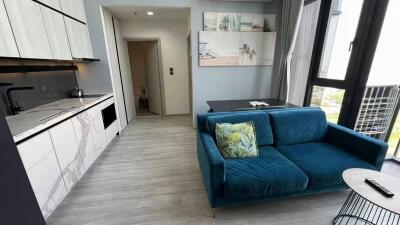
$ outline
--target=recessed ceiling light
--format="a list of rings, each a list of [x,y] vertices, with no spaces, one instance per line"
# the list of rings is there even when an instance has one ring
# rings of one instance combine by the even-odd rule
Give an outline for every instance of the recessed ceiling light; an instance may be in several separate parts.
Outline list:
[[[155,13],[151,11],[147,11],[147,15],[149,16],[153,16],[154,14]]]

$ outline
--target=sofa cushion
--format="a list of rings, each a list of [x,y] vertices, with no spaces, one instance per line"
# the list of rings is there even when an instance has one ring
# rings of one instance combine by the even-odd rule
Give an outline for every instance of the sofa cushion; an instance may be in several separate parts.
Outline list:
[[[271,121],[275,142],[278,145],[303,143],[319,141],[323,139],[326,133],[327,127],[327,123],[326,119],[325,114],[322,110],[315,108],[303,108],[303,109],[283,111],[270,112]]]
[[[268,114],[264,112],[247,112],[245,113],[240,113],[225,115],[221,115],[211,116],[207,117],[206,122],[207,130],[213,137],[215,140],[215,129],[217,123],[239,123],[251,121],[253,122],[255,129],[256,137],[256,141],[259,146],[272,145],[273,143],[272,129],[270,123]]]
[[[234,124],[226,123],[217,123],[216,128],[216,136],[218,148],[223,156],[226,158],[236,158],[253,157],[258,155],[258,148],[256,142],[254,131],[254,125],[252,121]]]
[[[306,189],[308,179],[304,172],[286,158],[272,147],[269,146],[259,147],[259,154],[257,157],[237,159],[225,159],[226,168],[224,188],[224,198],[250,197],[261,196],[298,191]]]
[[[324,142],[318,142],[314,143],[309,143],[290,145],[285,145],[277,147],[277,150],[290,160],[306,173],[309,179],[309,187],[313,189],[326,186],[343,184],[342,174],[344,170],[351,168],[363,168],[376,170],[376,168],[370,164],[357,157],[352,155],[344,150]]]

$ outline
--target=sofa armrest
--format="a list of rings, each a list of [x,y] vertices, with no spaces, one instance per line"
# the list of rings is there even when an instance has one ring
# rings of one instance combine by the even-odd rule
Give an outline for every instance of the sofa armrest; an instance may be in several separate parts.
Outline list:
[[[384,142],[357,132],[353,130],[334,124],[328,123],[327,137],[326,138],[329,143],[337,146],[364,160],[369,163],[375,166],[379,170],[381,170],[386,154],[388,148],[388,144]]]
[[[197,131],[197,151],[198,159],[203,178],[206,188],[210,202],[213,208],[215,205],[215,200],[217,196],[222,196],[223,190],[223,185],[225,178],[225,161],[218,149],[211,135],[205,132]]]

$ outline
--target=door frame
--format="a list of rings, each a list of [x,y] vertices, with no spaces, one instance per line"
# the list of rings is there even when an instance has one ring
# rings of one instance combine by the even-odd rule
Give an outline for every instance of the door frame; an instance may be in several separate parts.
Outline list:
[[[163,67],[162,56],[161,43],[161,39],[157,37],[152,38],[146,37],[125,37],[125,39],[129,46],[129,42],[156,42],[157,46],[157,50],[159,74],[160,84],[161,104],[162,114],[158,116],[165,116],[166,114],[165,101],[165,96],[164,77]],[[132,75],[133,74],[133,70],[131,70]],[[128,53],[129,55],[129,50]]]
[[[357,29],[355,35],[353,47],[349,60],[345,78],[344,80],[338,80],[322,78],[318,77],[329,19],[332,0],[322,0],[320,7],[320,13],[318,19],[316,34],[310,66],[304,103],[304,106],[309,106],[311,102],[313,86],[318,86],[335,88],[345,90],[339,117],[338,124],[353,129],[358,115],[359,109],[361,105],[364,92],[368,79],[369,73],[377,46],[387,7],[389,0],[364,0]]]

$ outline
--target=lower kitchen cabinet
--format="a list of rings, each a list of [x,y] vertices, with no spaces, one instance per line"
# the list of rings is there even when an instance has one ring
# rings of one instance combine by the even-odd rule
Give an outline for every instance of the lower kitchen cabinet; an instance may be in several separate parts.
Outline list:
[[[83,159],[80,154],[71,119],[67,120],[59,124],[49,130],[53,144],[55,152],[57,156],[66,187],[68,191],[73,187],[82,176],[85,171],[83,165]]]
[[[93,134],[93,138],[97,155],[99,155],[104,151],[108,144],[105,133],[105,129],[104,127],[103,120],[101,112],[101,105],[103,104],[100,104],[88,110],[88,112],[90,119],[90,123]]]
[[[85,111],[72,118],[72,122],[76,137],[78,145],[79,152],[82,158],[82,163],[85,171],[87,171],[97,158],[98,155],[96,151],[95,145],[93,139],[93,134],[90,121],[89,112]]]
[[[17,147],[36,197],[45,219],[47,219],[69,192],[98,157],[106,148],[108,144],[115,136],[118,131],[118,124],[117,120],[113,121],[105,130],[104,126],[102,112],[107,106],[113,105],[114,99],[110,98],[56,125],[33,136],[18,144]]]
[[[49,132],[45,131],[19,144],[17,147],[30,181],[32,187],[34,191],[35,195],[44,217],[47,218],[55,209],[67,194],[67,190],[63,178],[57,159]]]

